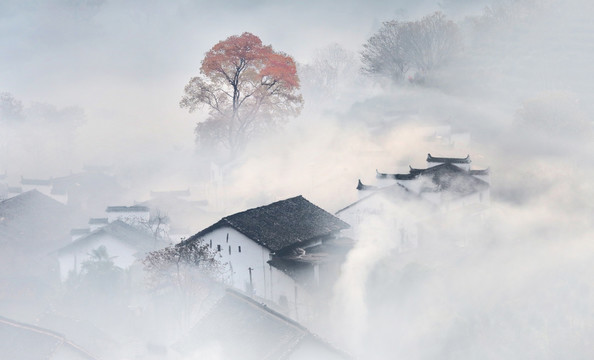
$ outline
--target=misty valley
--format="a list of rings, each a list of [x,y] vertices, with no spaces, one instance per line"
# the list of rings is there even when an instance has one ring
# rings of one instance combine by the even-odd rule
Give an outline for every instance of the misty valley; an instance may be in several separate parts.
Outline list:
[[[233,0],[223,4],[204,1],[73,0],[43,1],[0,0],[0,160],[0,359],[213,359],[321,359],[591,359],[594,355],[594,226],[594,96],[593,5],[584,0],[540,0],[306,1],[301,3]]]

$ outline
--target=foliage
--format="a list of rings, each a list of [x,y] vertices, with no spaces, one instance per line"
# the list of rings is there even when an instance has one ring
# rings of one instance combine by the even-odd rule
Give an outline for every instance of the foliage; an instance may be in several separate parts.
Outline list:
[[[0,92],[0,122],[8,122],[21,120],[23,117],[23,107],[22,102],[14,98],[12,94],[4,92]]]
[[[338,44],[333,44],[317,50],[311,63],[299,67],[299,73],[305,89],[306,85],[316,90],[319,95],[326,96],[336,92],[343,85],[348,86],[357,79],[358,71],[360,64],[355,54],[345,49]]]
[[[149,289],[156,295],[161,295],[175,302],[175,306],[179,311],[181,324],[191,323],[195,310],[199,312],[200,306],[215,287],[215,279],[224,276],[226,268],[217,258],[217,253],[211,250],[209,246],[201,241],[168,247],[149,253],[143,260],[144,268],[147,277]]]
[[[402,79],[409,69],[425,74],[442,65],[461,49],[461,39],[457,25],[450,21],[440,12],[427,16],[418,21],[410,22],[391,21],[385,22],[380,30],[367,41],[362,52],[363,71],[368,74],[386,76],[396,80]]]
[[[234,155],[244,148],[251,137],[275,126],[290,116],[295,116],[300,112],[303,102],[302,97],[298,94],[299,82],[294,61],[291,57],[283,53],[274,51],[271,46],[264,46],[257,36],[246,32],[239,36],[232,36],[218,43],[205,54],[200,70],[200,76],[192,78],[185,88],[185,94],[180,102],[180,106],[192,112],[199,108],[206,107],[209,111],[209,116],[204,122],[198,123],[195,131],[198,144],[207,147],[222,144]]]
[[[144,266],[150,277],[150,281],[152,289],[159,289],[168,286],[175,286],[181,288],[188,284],[190,279],[186,277],[198,275],[201,278],[214,278],[224,272],[224,265],[216,258],[217,253],[211,250],[208,245],[198,241],[187,244],[170,246],[150,253],[144,258],[143,262]]]
[[[112,290],[117,287],[122,273],[122,269],[116,266],[113,261],[114,257],[110,257],[105,246],[103,245],[91,251],[89,260],[82,263],[81,270],[81,280],[86,286],[103,292],[107,290]]]

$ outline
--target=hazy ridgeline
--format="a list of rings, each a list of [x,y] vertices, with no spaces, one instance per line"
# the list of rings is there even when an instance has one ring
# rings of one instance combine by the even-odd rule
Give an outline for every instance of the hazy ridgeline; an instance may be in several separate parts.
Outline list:
[[[191,188],[196,198],[216,197],[210,218],[189,219],[195,232],[223,215],[300,194],[332,213],[356,200],[356,179],[372,180],[374,171],[407,172],[408,166],[423,167],[425,155],[472,156],[474,167],[491,169],[491,211],[484,224],[443,216],[428,236],[431,245],[398,254],[389,228],[405,209],[396,206],[366,223],[335,288],[331,310],[310,328],[359,358],[456,359],[592,358],[594,323],[592,228],[594,188],[592,114],[594,63],[592,5],[585,1],[500,1],[477,3],[469,1],[367,2],[233,2],[234,11],[205,2],[100,1],[5,1],[0,4],[0,82],[1,102],[0,172],[7,171],[7,183],[15,186],[21,177],[51,178],[79,171],[86,165],[109,166],[127,191],[120,204],[144,200],[150,190]],[[187,80],[197,72],[205,52],[217,41],[248,30],[297,60],[305,104],[301,115],[284,126],[258,138],[227,168],[220,192],[212,192],[210,159],[216,155],[195,152],[193,132],[196,122],[206,118],[206,113],[189,114],[178,106]],[[381,28],[383,20],[414,21],[439,10],[458,25],[462,46],[453,58],[419,77],[413,69],[397,81],[360,73],[362,45]],[[158,331],[161,326],[176,334],[181,326],[172,313],[157,314],[170,323],[157,322],[158,316],[137,322],[126,307],[114,299],[93,298],[92,293],[70,298],[72,313],[115,337],[138,338],[145,343],[174,341]],[[470,144],[447,147],[427,137],[435,127],[444,126],[472,135]],[[64,291],[43,290],[48,302],[34,305],[24,321],[32,321],[52,309],[67,310]],[[467,246],[456,246],[456,238],[468,238]],[[80,305],[91,300],[95,301],[93,310]],[[101,316],[109,307],[113,322]],[[173,300],[163,299],[164,308],[171,309]],[[131,320],[119,329],[118,317]],[[123,345],[129,355],[138,349]]]

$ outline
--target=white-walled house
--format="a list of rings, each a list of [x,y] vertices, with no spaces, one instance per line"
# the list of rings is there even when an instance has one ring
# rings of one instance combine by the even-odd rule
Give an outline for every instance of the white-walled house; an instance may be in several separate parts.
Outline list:
[[[118,220],[128,223],[136,224],[137,223],[147,223],[150,219],[150,211],[149,207],[143,206],[136,205],[132,206],[111,206],[107,207],[105,211],[107,216],[108,222],[111,223]]]
[[[325,246],[330,246],[340,239],[340,231],[349,227],[346,223],[308,201],[302,195],[228,216],[194,235],[177,246],[184,246],[199,240],[218,253],[222,262],[227,264],[230,271],[226,282],[234,288],[244,291],[250,295],[276,305],[294,319],[304,319],[312,314],[307,314],[310,290],[320,285],[320,270],[332,256],[319,250]]]
[[[359,194],[359,200],[338,211],[335,215],[352,225],[348,235],[357,238],[364,236],[365,228],[372,221],[377,221],[390,228],[384,230],[397,241],[395,248],[402,251],[417,247],[419,242],[419,229],[441,213],[462,212],[466,217],[473,216],[482,217],[490,204],[489,170],[472,170],[470,156],[459,158],[435,157],[428,153],[426,169],[409,168],[408,174],[376,172],[376,185],[365,185],[359,179],[357,187]]]
[[[25,178],[21,177],[21,184],[22,192],[28,192],[26,191],[36,190],[45,195],[51,197],[52,179],[39,179]],[[55,199],[59,201],[59,199]]]
[[[138,260],[143,258],[147,253],[151,251],[166,245],[154,238],[149,232],[127,224],[120,220],[116,220],[104,226],[77,237],[73,237],[75,240],[71,243],[61,248],[56,251],[60,267],[60,273],[62,281],[66,280],[71,272],[80,273],[82,264],[90,259],[92,251],[102,246],[106,248],[108,255],[113,258],[114,265],[123,269],[127,269]],[[80,230],[74,235],[78,235],[84,231]]]

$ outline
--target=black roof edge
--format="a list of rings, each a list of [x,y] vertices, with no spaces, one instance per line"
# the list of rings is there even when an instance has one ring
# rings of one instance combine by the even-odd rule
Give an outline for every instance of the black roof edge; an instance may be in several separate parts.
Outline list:
[[[427,160],[425,161],[430,162],[435,162],[456,163],[471,163],[470,157],[469,153],[465,158],[461,158],[441,157],[435,157],[428,153]]]

